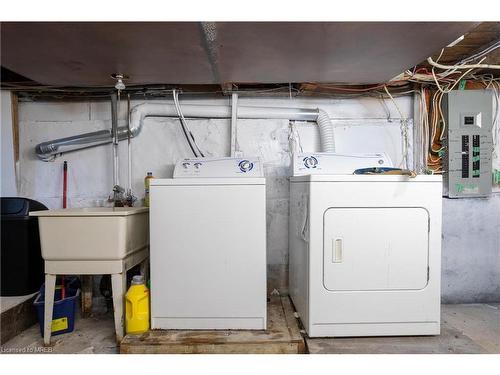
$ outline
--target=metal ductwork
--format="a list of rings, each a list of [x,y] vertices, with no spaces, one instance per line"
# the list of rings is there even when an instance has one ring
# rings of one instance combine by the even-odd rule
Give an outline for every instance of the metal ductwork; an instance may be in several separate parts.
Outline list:
[[[333,128],[331,121],[325,111],[318,109],[238,106],[238,118],[245,119],[285,119],[301,121],[316,121],[320,129],[322,151],[331,152],[335,151]],[[97,146],[112,143],[113,135],[111,130],[102,130],[54,140],[41,143],[36,146],[35,151],[38,157],[45,161],[51,160],[56,156],[64,153]],[[175,106],[170,104],[144,103],[131,108],[130,119],[130,137],[136,137],[141,131],[146,117],[178,117]],[[181,107],[185,117],[198,118],[231,118],[231,107],[216,105],[192,105],[186,104]],[[120,141],[128,138],[128,128],[124,126],[117,129],[117,137]]]

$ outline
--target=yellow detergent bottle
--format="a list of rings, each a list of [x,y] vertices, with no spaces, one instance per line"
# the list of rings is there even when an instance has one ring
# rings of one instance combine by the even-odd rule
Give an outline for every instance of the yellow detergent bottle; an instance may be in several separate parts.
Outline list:
[[[151,179],[155,178],[154,177],[152,173],[153,172],[147,172],[147,174],[144,180],[145,188],[144,206],[149,207],[150,205],[150,185]]]
[[[131,285],[127,292],[125,297],[126,301],[125,323],[126,327],[126,334],[139,334],[148,331],[150,326],[149,323],[149,290],[144,283],[144,278],[141,274],[133,277]]]

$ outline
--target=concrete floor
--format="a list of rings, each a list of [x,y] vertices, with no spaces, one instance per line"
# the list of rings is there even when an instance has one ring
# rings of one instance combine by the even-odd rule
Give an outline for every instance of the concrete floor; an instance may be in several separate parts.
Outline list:
[[[311,354],[331,354],[336,353],[367,354],[371,353],[382,354],[449,354],[500,353],[500,302],[490,304],[472,304],[442,305],[441,335],[435,336],[389,337],[345,338],[314,339],[306,338],[307,347]]]
[[[500,303],[491,304],[442,305],[442,330],[440,336],[355,338],[306,339],[308,349],[311,354],[328,353],[426,353],[500,353]],[[44,352],[61,353],[118,353],[118,348],[114,339],[114,328],[112,314],[102,311],[94,313],[93,317],[86,319],[78,319],[73,333],[66,334],[52,337],[53,345],[51,350]],[[43,352],[43,343],[37,324],[11,340],[1,347],[2,353],[27,352]]]
[[[115,334],[113,316],[112,312],[107,312],[104,304],[94,303],[94,310],[91,317],[84,319],[80,318],[80,313],[78,308],[74,332],[53,336],[51,340],[52,346],[48,348],[43,348],[43,341],[38,324],[31,327],[1,346],[1,353],[50,353],[73,354],[114,354],[120,352],[115,340]]]

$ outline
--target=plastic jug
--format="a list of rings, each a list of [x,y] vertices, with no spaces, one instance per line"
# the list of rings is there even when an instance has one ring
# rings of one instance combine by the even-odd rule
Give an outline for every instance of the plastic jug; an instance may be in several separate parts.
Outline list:
[[[144,180],[145,190],[144,204],[147,208],[148,207],[150,206],[150,182],[154,177],[152,173],[153,172],[147,172],[147,174]]]
[[[141,274],[133,277],[131,285],[125,296],[126,303],[125,320],[126,334],[139,334],[148,331],[150,326],[149,321],[149,290],[144,283],[144,278]]]

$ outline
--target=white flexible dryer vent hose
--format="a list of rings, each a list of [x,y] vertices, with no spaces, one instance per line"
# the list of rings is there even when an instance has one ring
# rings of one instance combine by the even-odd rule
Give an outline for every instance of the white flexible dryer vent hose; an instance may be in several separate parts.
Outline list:
[[[334,133],[333,126],[329,117],[327,113],[323,109],[318,109],[317,126],[318,124],[320,134],[321,146],[322,152],[335,152],[335,148]]]

